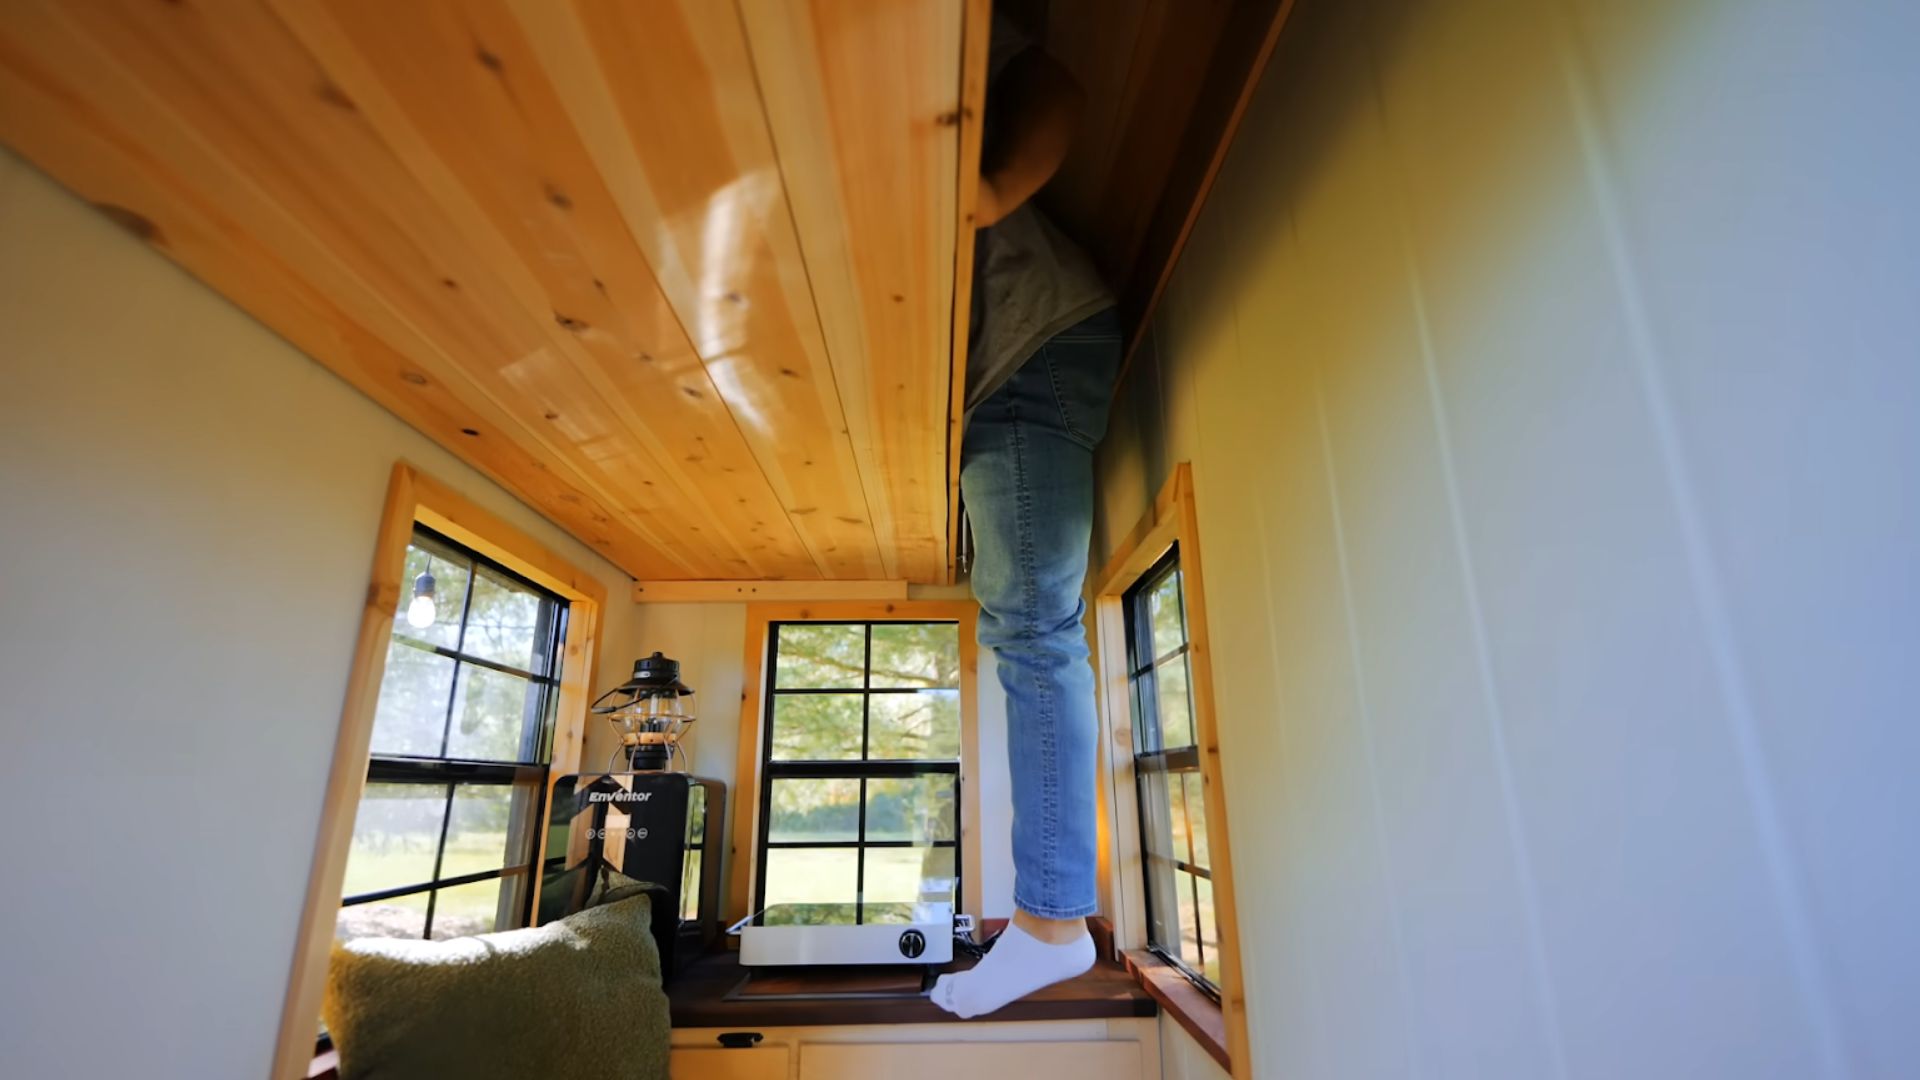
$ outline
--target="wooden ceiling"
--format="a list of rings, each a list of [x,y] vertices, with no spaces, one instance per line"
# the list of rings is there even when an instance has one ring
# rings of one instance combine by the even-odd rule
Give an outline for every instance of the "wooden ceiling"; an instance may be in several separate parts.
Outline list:
[[[1069,70],[1087,95],[1080,130],[1066,162],[1038,199],[1049,216],[1082,243],[1118,294],[1125,323],[1131,330],[1146,324],[1218,170],[1254,88],[1292,11],[1293,0],[1000,0],[994,5]]]
[[[959,364],[964,355],[989,0],[0,0],[0,138],[333,371],[643,581],[951,581],[958,504]],[[1148,320],[1292,3],[1288,0],[1005,0],[1000,5],[1076,75],[1089,94],[1081,137],[1040,203],[1088,247],[1117,290],[1130,328]]]
[[[949,579],[954,498],[956,280],[964,283],[973,162],[985,4],[976,0],[101,0],[7,0],[0,8],[0,138],[303,350],[641,579]]]

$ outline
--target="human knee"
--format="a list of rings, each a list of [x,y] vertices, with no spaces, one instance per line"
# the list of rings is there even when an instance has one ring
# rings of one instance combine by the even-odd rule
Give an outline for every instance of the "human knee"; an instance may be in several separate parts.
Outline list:
[[[1085,603],[1075,596],[1071,603],[1023,606],[996,609],[984,598],[980,600],[982,611],[978,632],[979,642],[1003,656],[1011,653],[1031,654],[1037,657],[1057,656],[1067,659],[1084,658],[1088,653],[1084,623]]]

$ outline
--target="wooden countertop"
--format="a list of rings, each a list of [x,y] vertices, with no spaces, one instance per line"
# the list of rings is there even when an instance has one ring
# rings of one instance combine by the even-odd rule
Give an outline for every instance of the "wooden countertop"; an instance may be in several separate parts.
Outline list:
[[[792,991],[822,996],[746,997],[733,993],[749,975],[734,952],[720,949],[698,958],[668,986],[674,1028],[723,1028],[748,1030],[759,1027],[815,1026],[861,1024],[962,1023],[920,994],[903,991],[892,994],[834,994],[860,977],[846,969],[795,970],[777,975]],[[993,1022],[1145,1017],[1156,1015],[1156,1002],[1121,965],[1101,961],[1087,974],[1047,988],[980,1020]],[[941,970],[964,970],[975,962],[965,958]]]

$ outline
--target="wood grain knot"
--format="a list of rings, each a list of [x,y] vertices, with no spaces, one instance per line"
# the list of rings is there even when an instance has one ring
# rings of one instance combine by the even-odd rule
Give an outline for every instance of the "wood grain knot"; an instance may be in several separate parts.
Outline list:
[[[315,89],[315,93],[320,100],[328,104],[349,112],[357,112],[357,105],[339,86],[329,80],[323,80]]]
[[[367,606],[390,617],[397,612],[400,589],[396,583],[375,583],[369,585],[367,595]]]
[[[96,202],[94,206],[109,219],[142,241],[157,245],[164,245],[164,237],[162,232],[152,220],[125,207],[110,203]]]

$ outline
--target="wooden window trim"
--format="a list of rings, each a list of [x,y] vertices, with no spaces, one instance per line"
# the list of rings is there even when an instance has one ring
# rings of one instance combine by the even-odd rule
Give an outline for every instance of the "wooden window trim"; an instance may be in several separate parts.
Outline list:
[[[320,821],[279,1030],[272,1075],[279,1078],[305,1077],[314,1061],[314,1023],[320,1003],[355,815],[366,776],[370,742],[392,622],[405,592],[404,559],[416,523],[426,525],[565,598],[569,606],[549,777],[577,771],[596,671],[607,592],[601,582],[552,552],[549,548],[409,464],[400,461],[393,468],[383,510]]]
[[[1128,971],[1165,1012],[1169,1015],[1224,1069],[1231,1071],[1231,1057],[1227,1044],[1227,1027],[1222,1006],[1206,994],[1176,967],[1149,950],[1126,950],[1121,954]]]
[[[1147,513],[1118,543],[1114,554],[1093,578],[1091,612],[1097,644],[1095,655],[1103,721],[1108,729],[1101,761],[1103,784],[1100,818],[1106,908],[1113,918],[1119,945],[1130,952],[1145,947],[1144,873],[1133,759],[1133,737],[1128,688],[1124,593],[1176,543],[1179,547],[1187,616],[1189,682],[1207,818],[1221,962],[1219,1008],[1224,1022],[1225,1048],[1215,1055],[1234,1077],[1248,1076],[1249,1051],[1227,812],[1224,798],[1211,669],[1211,651],[1191,464],[1177,464]],[[1130,960],[1129,967],[1151,995],[1161,997],[1144,973],[1159,970]],[[1167,1005],[1179,1020],[1181,1006]],[[1193,994],[1213,1005],[1196,987]],[[1170,965],[1160,966],[1184,980]]]
[[[735,805],[729,854],[728,923],[748,916],[755,891],[760,808],[760,753],[763,743],[764,704],[771,673],[766,669],[768,636],[772,624],[791,621],[906,622],[948,621],[958,623],[962,728],[960,779],[963,795],[960,846],[962,862],[970,870],[963,875],[962,911],[981,914],[980,800],[978,790],[979,737],[977,719],[979,683],[977,633],[978,606],[970,600],[902,600],[757,603],[748,604],[742,670],[744,674],[735,784]]]

